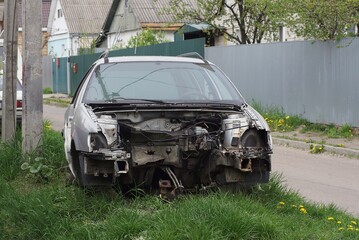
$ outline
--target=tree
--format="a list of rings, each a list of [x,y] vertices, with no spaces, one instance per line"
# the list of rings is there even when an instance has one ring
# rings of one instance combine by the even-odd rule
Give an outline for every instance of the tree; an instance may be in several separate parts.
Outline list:
[[[338,40],[345,37],[350,37],[355,35],[353,30],[355,26],[359,24],[359,0],[302,0],[300,1],[292,1],[288,8],[288,14],[286,20],[285,20],[288,27],[299,36],[306,38],[304,39],[327,40]]]
[[[146,30],[142,30],[138,35],[134,36],[131,37],[128,42],[126,47],[128,48],[132,48],[137,47],[144,46],[169,42],[169,40],[165,38],[164,32],[160,31],[154,31],[150,29],[144,29]]]
[[[357,24],[359,25],[358,15],[359,13],[359,0],[283,0],[189,0],[185,1],[179,0],[170,0],[169,7],[165,7],[163,11],[167,14],[172,14],[176,20],[185,20],[209,24],[215,30],[220,31],[230,40],[238,44],[249,44],[260,43],[264,40],[271,41],[279,40],[279,26],[287,27],[299,37],[321,40],[338,39],[353,35],[350,29]]]
[[[173,14],[176,20],[181,20],[186,19],[207,24],[217,31],[221,31],[229,40],[239,44],[252,44],[262,42],[264,39],[269,40],[277,40],[279,36],[279,28],[282,24],[282,20],[284,15],[283,0],[198,0],[194,2],[178,0],[170,0],[170,6],[164,9],[164,12]]]

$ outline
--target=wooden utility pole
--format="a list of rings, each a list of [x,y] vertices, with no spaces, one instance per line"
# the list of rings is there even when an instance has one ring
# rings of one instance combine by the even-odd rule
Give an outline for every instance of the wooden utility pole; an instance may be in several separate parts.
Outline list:
[[[22,34],[23,41],[22,42],[23,70],[23,101],[22,126],[23,152],[29,152],[36,149],[41,143],[42,138],[43,122],[42,73],[42,57],[41,53],[42,35],[42,0],[22,0],[22,25],[23,29]]]
[[[2,140],[6,141],[14,137],[16,132],[16,93],[17,73],[17,69],[18,33],[17,14],[16,1],[12,0],[5,0],[5,21],[4,34],[5,32],[4,40],[5,44],[4,49],[4,56],[5,60],[4,71],[3,86],[2,115]]]

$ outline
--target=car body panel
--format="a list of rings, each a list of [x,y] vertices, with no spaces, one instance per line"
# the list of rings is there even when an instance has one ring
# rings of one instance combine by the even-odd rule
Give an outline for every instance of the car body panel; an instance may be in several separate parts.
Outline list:
[[[2,87],[3,81],[3,76],[0,76],[0,122],[1,122],[3,111],[2,112],[3,104],[3,85]],[[17,80],[16,95],[16,105],[18,101],[22,105],[22,90],[22,86],[19,80]],[[19,123],[21,123],[22,115],[22,107],[23,106],[19,107],[16,107],[16,121]]]

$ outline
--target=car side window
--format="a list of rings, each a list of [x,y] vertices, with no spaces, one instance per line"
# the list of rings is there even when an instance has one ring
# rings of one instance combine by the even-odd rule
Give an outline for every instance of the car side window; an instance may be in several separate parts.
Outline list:
[[[95,65],[92,65],[86,73],[84,77],[82,79],[79,85],[76,90],[72,99],[71,104],[75,104],[77,101],[79,93],[83,86],[86,81],[84,81],[88,78],[89,74],[93,69]]]

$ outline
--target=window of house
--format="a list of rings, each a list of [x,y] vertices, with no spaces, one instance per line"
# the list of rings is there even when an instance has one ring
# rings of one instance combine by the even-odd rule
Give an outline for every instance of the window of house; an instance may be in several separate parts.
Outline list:
[[[57,17],[60,18],[63,16],[62,11],[62,9],[58,9],[57,12]]]

